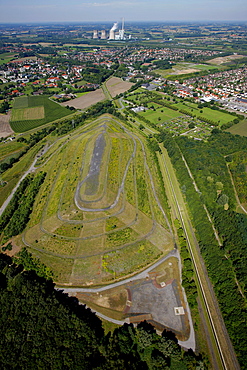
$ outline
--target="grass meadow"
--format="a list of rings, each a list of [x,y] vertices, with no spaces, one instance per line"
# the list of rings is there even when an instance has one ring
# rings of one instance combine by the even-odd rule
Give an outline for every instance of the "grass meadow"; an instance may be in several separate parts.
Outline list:
[[[142,138],[122,129],[117,122],[105,116],[92,123],[84,132],[82,126],[65,138],[55,142],[46,153],[44,158],[39,161],[40,169],[47,173],[46,178],[35,201],[34,210],[23,238],[24,242],[35,254],[39,255],[53,271],[57,282],[75,285],[100,284],[111,281],[132,274],[153,262],[173,248],[173,242],[154,192],[160,181],[152,178],[158,175],[154,168],[148,169],[155,166],[146,146],[142,144]],[[103,134],[106,145],[100,149],[99,139]],[[85,185],[90,179],[90,189]]]

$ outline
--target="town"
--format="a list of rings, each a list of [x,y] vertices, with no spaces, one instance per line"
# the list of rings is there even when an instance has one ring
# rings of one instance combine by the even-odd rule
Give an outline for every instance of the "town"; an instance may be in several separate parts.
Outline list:
[[[225,23],[133,22],[120,18],[108,22],[25,24],[0,24],[0,236],[1,248],[0,261],[3,339],[0,351],[6,358],[3,366],[29,368],[30,358],[34,367],[102,369],[244,369],[247,359],[246,273],[247,255],[247,57],[246,22]]]

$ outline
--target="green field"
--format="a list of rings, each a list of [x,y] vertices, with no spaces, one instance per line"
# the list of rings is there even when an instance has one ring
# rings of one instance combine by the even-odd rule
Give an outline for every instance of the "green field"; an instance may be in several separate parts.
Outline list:
[[[154,111],[150,109],[145,112],[138,113],[141,114],[139,115],[146,118],[151,121],[151,122],[156,123],[167,121],[178,117],[181,116],[181,113],[172,109],[169,109],[169,108],[156,105],[156,107],[154,104],[150,104],[150,105],[154,105],[156,110]]]
[[[20,142],[14,141],[7,143],[0,143],[0,161],[4,160],[5,158],[10,156],[19,152],[25,147],[26,147],[26,144]]]
[[[12,53],[3,53],[1,54],[0,55],[0,65],[2,65],[11,61],[16,55]]]
[[[242,121],[226,130],[227,131],[235,135],[247,136],[247,121],[246,119]]]
[[[159,69],[155,70],[155,72],[163,77],[173,76],[177,76],[179,79],[179,76],[183,76],[187,74],[189,75],[195,73],[203,71],[208,71],[220,69],[222,69],[225,67],[212,65],[204,64],[189,63],[183,62],[185,63],[178,63],[171,68],[169,69],[163,69],[165,70]]]
[[[64,107],[52,101],[46,96],[29,96],[27,97],[19,97],[14,100],[13,108],[11,118],[10,124],[12,129],[17,133],[21,132],[25,132],[42,125],[56,120],[71,114],[71,111]]]
[[[32,215],[23,239],[25,243],[35,255],[39,256],[43,262],[53,270],[57,282],[75,285],[100,284],[134,273],[153,262],[173,248],[173,240],[165,217],[161,205],[157,203],[157,193],[161,196],[159,183],[152,157],[148,153],[141,139],[128,131],[124,131],[118,122],[105,117],[92,122],[84,132],[82,126],[69,136],[59,139],[45,155],[45,159],[39,161],[40,169],[48,173],[37,197]]]
[[[233,121],[234,117],[231,115],[227,113],[223,112],[219,110],[214,110],[210,108],[206,107],[202,108],[198,108],[197,104],[196,104],[188,102],[185,103],[181,102],[176,104],[173,106],[177,108],[180,110],[188,111],[189,113],[198,118],[203,118],[211,120],[220,126],[226,123]]]

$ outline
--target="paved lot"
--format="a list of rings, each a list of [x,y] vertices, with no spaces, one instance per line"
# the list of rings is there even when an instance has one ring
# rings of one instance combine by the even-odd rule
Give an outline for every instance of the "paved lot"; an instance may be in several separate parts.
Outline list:
[[[175,315],[174,307],[178,307],[182,305],[178,293],[176,280],[174,280],[168,285],[162,288],[159,288],[155,285],[153,280],[148,280],[148,281],[133,285],[129,287],[130,293],[130,299],[132,304],[128,313],[132,315],[139,314],[151,314],[153,320],[165,327],[167,327],[177,332],[183,332],[184,328],[184,315],[179,316]]]

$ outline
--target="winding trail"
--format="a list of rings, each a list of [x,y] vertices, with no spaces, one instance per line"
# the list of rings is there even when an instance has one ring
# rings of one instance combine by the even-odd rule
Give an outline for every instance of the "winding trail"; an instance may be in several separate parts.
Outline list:
[[[39,153],[36,155],[34,160],[29,168],[22,176],[16,185],[13,189],[8,197],[3,204],[0,209],[0,216],[1,216],[10,202],[20,184],[27,176],[29,174],[35,171],[38,168],[34,166],[39,158],[40,159],[41,156],[45,154],[50,147],[51,146],[46,145],[45,147],[41,149]]]
[[[155,263],[147,268],[143,271],[131,277],[102,287],[94,288],[62,288],[57,285],[57,289],[72,295],[78,293],[98,293],[130,283],[136,280],[145,279],[151,271],[160,265],[164,262],[172,257],[176,257],[178,259],[180,272],[181,272],[181,261],[179,253],[177,249],[173,249],[172,251]],[[191,349],[195,352],[195,335],[190,311],[188,303],[186,299],[185,299],[186,305],[186,309],[188,313],[188,317],[190,326],[190,333],[189,338],[185,341],[178,341],[179,345],[186,349]],[[97,311],[93,310],[98,316],[108,321],[118,325],[122,325],[125,323],[129,323],[129,319],[127,318],[124,320],[116,320],[101,313]],[[184,290],[183,291],[184,298],[186,297]]]

